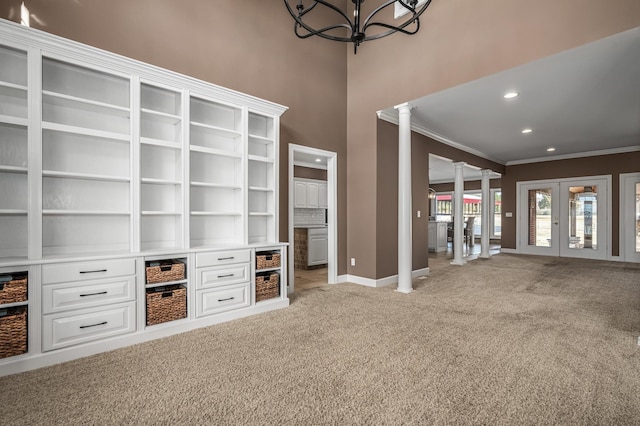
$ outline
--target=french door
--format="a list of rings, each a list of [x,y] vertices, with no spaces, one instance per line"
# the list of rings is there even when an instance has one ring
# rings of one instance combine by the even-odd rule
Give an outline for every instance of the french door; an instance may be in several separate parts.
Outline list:
[[[632,262],[640,262],[640,173],[629,173],[620,176],[621,182],[620,186],[621,192],[621,219],[620,228],[621,256],[625,261]]]
[[[593,259],[607,259],[609,240],[609,224],[610,208],[608,198],[611,177],[592,177],[547,181],[525,182],[519,184],[519,208],[518,229],[519,251],[523,253],[555,256],[588,258]]]

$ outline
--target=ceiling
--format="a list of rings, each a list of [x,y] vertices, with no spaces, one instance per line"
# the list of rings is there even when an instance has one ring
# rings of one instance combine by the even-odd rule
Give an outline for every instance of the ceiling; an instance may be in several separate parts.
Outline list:
[[[581,156],[605,152],[622,152],[640,149],[640,27],[633,29],[496,74],[408,102],[412,105],[412,126],[435,139],[505,165]],[[436,158],[430,165],[430,181],[453,181],[453,168],[450,162]],[[382,111],[382,117],[397,116],[392,107]],[[518,92],[519,96],[507,100],[502,96],[510,91]],[[469,168],[465,173],[465,179],[474,174],[480,176],[479,171]],[[531,133],[523,134],[522,129],[532,129]],[[556,148],[552,153],[547,148]]]

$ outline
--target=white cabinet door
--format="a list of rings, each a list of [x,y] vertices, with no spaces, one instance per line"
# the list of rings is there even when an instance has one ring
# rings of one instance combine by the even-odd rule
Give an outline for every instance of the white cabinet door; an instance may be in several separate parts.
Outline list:
[[[319,187],[319,207],[322,208],[328,208],[328,193],[327,184],[320,184]]]
[[[307,208],[319,208],[319,184],[311,182],[307,182]]]
[[[328,241],[327,230],[326,228],[316,229],[308,229],[308,260],[307,262],[308,266],[320,265],[328,263]]]
[[[307,186],[306,182],[296,181],[294,183],[294,208],[307,208]]]

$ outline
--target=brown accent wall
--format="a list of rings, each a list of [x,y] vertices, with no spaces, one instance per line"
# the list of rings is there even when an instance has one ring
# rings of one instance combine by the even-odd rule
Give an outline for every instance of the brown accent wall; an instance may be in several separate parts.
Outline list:
[[[317,169],[308,167],[298,166],[294,166],[294,177],[319,180],[323,181],[327,181],[327,170]]]
[[[612,187],[609,195],[612,206],[611,227],[612,246],[609,254],[617,257],[620,252],[619,242],[620,224],[620,174],[627,173],[640,172],[640,151],[627,153],[572,159],[508,166],[502,178],[502,247],[515,249],[517,245],[516,219],[517,215],[516,204],[516,187],[518,182],[538,180],[608,175],[612,175]],[[513,212],[513,217],[509,218],[505,217],[505,212]]]
[[[613,0],[606,2],[575,0],[542,0],[534,2],[523,0],[449,0],[433,2],[421,19],[421,30],[414,36],[395,35],[361,45],[357,55],[348,54],[347,140],[348,182],[348,256],[359,259],[355,267],[348,266],[349,274],[381,279],[394,269],[379,262],[394,261],[392,254],[386,255],[388,240],[397,226],[384,206],[394,200],[392,185],[387,181],[393,172],[397,158],[391,157],[388,148],[379,146],[386,138],[377,134],[376,111],[433,93],[572,48],[637,26],[640,21],[640,3],[636,0]],[[372,8],[374,2],[364,3]]]
[[[28,0],[27,4],[32,15],[32,27],[67,38],[288,106],[288,110],[281,119],[280,176],[280,240],[287,241],[288,190],[288,143],[294,143],[336,152],[338,157],[338,274],[346,273],[347,221],[347,196],[346,187],[347,170],[346,125],[347,59],[345,45],[316,38],[300,40],[293,35],[293,22],[281,0],[242,1],[232,0],[134,0],[83,1],[71,0]],[[21,1],[7,0],[0,3],[0,17],[18,22]]]

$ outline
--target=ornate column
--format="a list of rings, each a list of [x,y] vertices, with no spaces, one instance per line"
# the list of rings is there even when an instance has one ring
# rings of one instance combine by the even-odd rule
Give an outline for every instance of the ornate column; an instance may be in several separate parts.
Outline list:
[[[491,220],[490,220],[493,209],[491,205],[490,186],[490,170],[485,169],[481,171],[482,175],[481,185],[482,205],[481,203],[482,216],[481,251],[480,258],[490,258],[489,247],[490,234],[491,234],[490,226]]]
[[[397,292],[408,293],[413,292],[412,283],[412,203],[411,180],[411,107],[407,102],[393,107],[398,110],[399,120],[399,151],[398,194],[398,283]]]
[[[455,172],[454,191],[454,240],[453,242],[454,258],[451,264],[454,265],[463,265],[467,263],[463,258],[463,246],[464,224],[463,212],[464,194],[464,188],[463,167],[467,164],[464,162],[457,162],[453,164]]]

